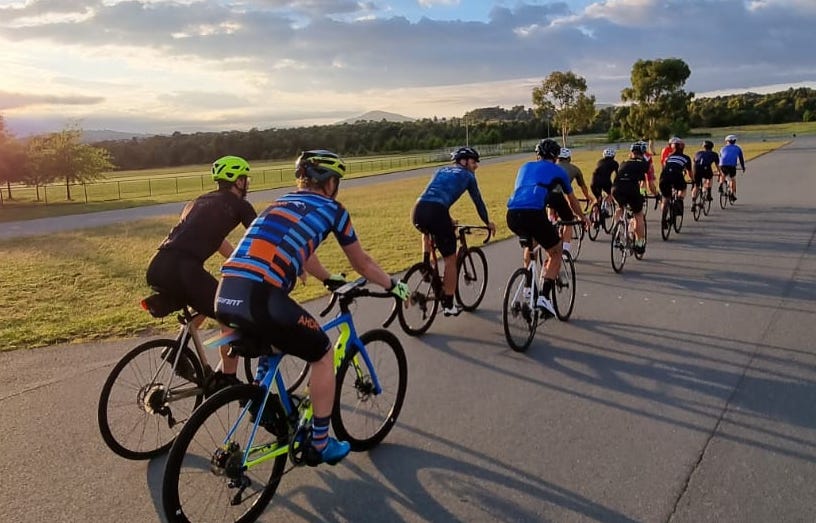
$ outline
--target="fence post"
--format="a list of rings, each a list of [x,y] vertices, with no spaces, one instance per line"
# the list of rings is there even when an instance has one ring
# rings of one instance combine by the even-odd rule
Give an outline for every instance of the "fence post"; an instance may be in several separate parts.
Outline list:
[[[84,181],[83,183],[83,188],[85,203],[88,204],[87,185]]]
[[[120,183],[121,182],[117,181],[117,187],[118,199],[121,200],[121,188]]]
[[[46,207],[48,205],[47,190],[47,185],[45,185],[43,186],[44,190],[44,197]]]
[[[152,179],[148,178],[148,187],[149,197],[152,197],[152,187],[151,180]]]
[[[177,177],[174,178],[175,184],[176,193],[179,194],[178,177]]]
[[[201,188],[202,192],[204,188],[204,176],[202,175],[200,175]]]

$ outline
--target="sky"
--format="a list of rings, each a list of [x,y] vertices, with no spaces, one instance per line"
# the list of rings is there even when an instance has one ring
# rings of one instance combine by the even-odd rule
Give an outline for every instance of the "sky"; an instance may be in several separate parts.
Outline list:
[[[813,29],[816,25],[816,0],[582,0],[557,2],[462,0],[0,0],[0,114],[14,134],[59,130],[67,125],[139,133],[159,133],[262,129],[332,123],[376,109],[416,118],[458,116],[478,107],[532,105],[531,92],[553,71],[572,71],[584,77],[598,103],[620,103],[620,90],[630,85],[630,70],[637,59],[682,58],[693,71],[684,88],[695,93],[766,92],[798,84],[816,88]]]

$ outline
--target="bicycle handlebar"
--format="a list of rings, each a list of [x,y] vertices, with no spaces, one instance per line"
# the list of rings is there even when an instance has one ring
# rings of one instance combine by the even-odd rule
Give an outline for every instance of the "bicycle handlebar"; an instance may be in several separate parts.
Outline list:
[[[375,291],[363,286],[369,282],[364,278],[358,278],[357,280],[351,281],[343,285],[332,292],[332,296],[328,305],[318,314],[322,317],[326,316],[334,307],[337,302],[341,301],[341,308],[347,307],[356,299],[362,297],[389,298],[400,299],[389,291]]]
[[[472,234],[472,231],[477,229],[484,230],[488,231],[487,235],[482,243],[484,244],[488,243],[493,234],[488,226],[480,225],[456,225],[456,228],[464,234]]]

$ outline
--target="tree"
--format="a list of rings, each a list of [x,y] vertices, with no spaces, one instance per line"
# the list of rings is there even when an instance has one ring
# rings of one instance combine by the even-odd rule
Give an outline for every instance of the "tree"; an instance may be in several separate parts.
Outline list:
[[[37,187],[58,179],[64,180],[66,191],[66,199],[71,200],[71,183],[91,181],[100,178],[102,173],[114,168],[107,150],[81,143],[82,130],[75,128],[67,128],[60,132],[37,137],[31,140],[29,144],[29,154],[32,165],[27,177],[27,182]],[[37,189],[37,198],[39,201],[39,193]]]
[[[22,181],[26,171],[27,160],[24,147],[20,142],[7,132],[4,121],[0,114],[0,181],[5,183],[8,195],[8,199],[12,200],[11,183]],[[2,192],[0,192],[0,205],[3,204]]]
[[[626,123],[626,131],[633,137],[667,138],[671,134],[685,134],[689,128],[689,112],[688,105],[694,95],[681,89],[690,75],[690,69],[682,59],[668,58],[652,60],[639,60],[633,65],[631,73],[631,87],[621,90],[621,99],[625,102],[633,102]]]
[[[541,116],[551,114],[554,122],[561,130],[562,142],[567,147],[567,137],[571,129],[589,127],[595,115],[595,96],[586,96],[587,84],[584,78],[570,71],[565,72],[554,71],[542,82],[541,86],[533,88],[532,101],[537,113]]]

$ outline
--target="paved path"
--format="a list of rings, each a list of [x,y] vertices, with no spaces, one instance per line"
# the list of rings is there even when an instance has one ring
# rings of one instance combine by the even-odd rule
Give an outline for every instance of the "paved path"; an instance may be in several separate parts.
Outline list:
[[[814,211],[816,140],[800,139],[784,149],[752,161],[741,181],[738,204],[694,223],[689,215],[682,233],[663,243],[657,235],[656,213],[650,213],[651,242],[644,261],[629,260],[621,276],[611,272],[608,241],[586,244],[578,265],[578,302],[570,323],[547,322],[526,354],[510,352],[503,338],[499,316],[504,282],[517,263],[519,251],[514,240],[488,245],[491,285],[480,311],[453,319],[438,318],[426,336],[417,340],[398,333],[409,355],[409,391],[398,425],[382,445],[370,453],[354,455],[335,468],[300,469],[287,476],[262,521],[328,521],[491,522],[495,521],[810,522],[816,510],[816,355],[811,335],[816,313],[816,260]],[[112,365],[136,340],[38,349],[0,354],[1,522],[159,521],[162,461],[128,462],[113,455],[99,438],[95,415],[99,389]],[[362,326],[373,326],[382,313],[374,303],[361,303],[356,315]]]

